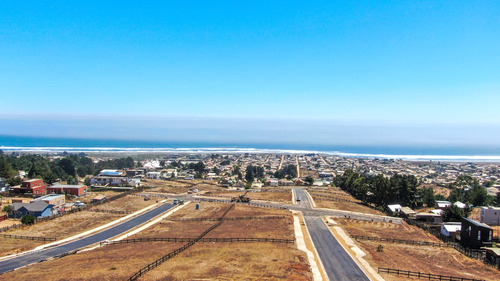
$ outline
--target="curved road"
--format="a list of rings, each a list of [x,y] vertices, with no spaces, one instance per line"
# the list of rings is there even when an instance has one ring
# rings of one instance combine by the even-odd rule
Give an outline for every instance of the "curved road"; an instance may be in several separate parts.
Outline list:
[[[312,240],[323,264],[329,279],[333,281],[368,281],[370,280],[358,265],[353,260],[350,255],[346,252],[342,246],[332,234],[328,228],[319,216],[311,216],[304,212],[304,219]],[[302,207],[311,209],[311,205],[308,197],[303,189],[297,188],[295,190],[297,197],[300,197],[301,201],[297,203]]]
[[[88,246],[92,245],[116,236],[129,230],[171,209],[175,205],[169,204],[163,204],[154,209],[129,220],[123,223],[93,235],[62,245],[53,247],[23,255],[2,261],[0,261],[0,274],[13,270],[17,268],[41,261]]]

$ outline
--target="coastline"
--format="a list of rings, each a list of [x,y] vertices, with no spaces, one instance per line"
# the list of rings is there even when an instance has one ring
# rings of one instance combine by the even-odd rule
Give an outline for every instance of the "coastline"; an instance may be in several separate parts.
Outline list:
[[[224,147],[172,148],[130,147],[50,147],[34,147],[4,146],[0,145],[0,150],[9,153],[17,152],[22,153],[64,153],[62,152],[72,153],[108,154],[112,155],[125,154],[133,155],[138,154],[213,154],[211,153],[225,154],[314,154],[352,158],[386,159],[412,161],[465,162],[497,163],[500,162],[500,155],[436,155],[426,154],[422,155],[412,154],[394,154],[362,153],[355,153],[336,151],[306,150],[294,149],[266,149],[262,148]]]

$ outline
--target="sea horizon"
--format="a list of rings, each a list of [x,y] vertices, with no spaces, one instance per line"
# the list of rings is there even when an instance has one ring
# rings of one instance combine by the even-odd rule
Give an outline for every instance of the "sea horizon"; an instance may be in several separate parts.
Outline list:
[[[252,154],[266,153],[289,154],[319,154],[358,158],[398,159],[412,161],[439,161],[462,162],[500,162],[500,151],[499,147],[483,146],[401,145],[336,145],[314,144],[275,143],[240,143],[169,141],[102,139],[68,138],[36,137],[20,136],[11,136],[1,135],[0,140],[0,150],[7,152],[52,153],[66,152],[71,153],[167,153],[202,153],[206,154],[215,153],[223,154],[248,153]]]

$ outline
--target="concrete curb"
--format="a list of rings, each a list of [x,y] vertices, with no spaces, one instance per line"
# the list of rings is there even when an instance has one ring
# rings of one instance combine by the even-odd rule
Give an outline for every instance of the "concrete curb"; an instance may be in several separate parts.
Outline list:
[[[304,235],[301,228],[299,217],[298,217],[300,212],[293,212],[295,237],[296,237],[297,244],[297,248],[302,251],[303,251],[307,254],[308,260],[310,264],[312,273],[313,273],[313,280],[316,281],[323,280],[320,270],[317,263],[316,262],[314,254],[309,250],[307,249]]]

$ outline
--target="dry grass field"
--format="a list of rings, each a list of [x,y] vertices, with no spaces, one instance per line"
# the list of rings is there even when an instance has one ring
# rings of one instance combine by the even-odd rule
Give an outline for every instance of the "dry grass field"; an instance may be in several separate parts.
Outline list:
[[[274,280],[278,279],[297,280],[312,280],[312,275],[304,252],[297,250],[295,244],[247,243],[210,243],[200,242],[143,276],[140,280],[184,280],[188,279],[233,280]],[[155,242],[145,243],[109,245],[90,251],[80,253],[26,267],[0,276],[0,279],[25,280],[125,280],[144,266],[186,243]],[[251,237],[294,238],[291,222],[291,215],[285,211],[237,205],[226,215],[229,217],[275,215],[288,215],[287,219],[269,220],[258,220],[256,225],[252,225],[247,221],[224,221],[221,226],[205,237]],[[184,221],[163,220],[160,224],[155,225],[131,237],[195,237],[217,222]],[[220,217],[232,204],[202,202],[200,210],[195,210],[195,204],[191,203],[172,215],[173,218]]]
[[[115,191],[89,191],[86,196],[74,198],[74,199],[70,201],[80,201],[87,204],[91,202],[93,198],[99,195],[102,195],[108,197],[108,198],[111,197],[121,194],[123,192]]]
[[[275,202],[291,203],[292,197],[291,190],[288,190],[288,192],[249,192],[245,195],[253,200],[261,200]],[[244,191],[238,192],[240,191],[223,191],[219,192],[210,192],[205,194],[208,196],[227,196],[228,199],[232,197],[236,197],[244,194]]]
[[[500,280],[500,275],[499,271],[491,268],[480,261],[469,258],[452,248],[446,247],[436,247],[399,244],[385,242],[361,240],[357,243],[367,255],[365,258],[374,268],[380,267],[384,267],[428,273],[489,280]],[[361,235],[377,237],[383,237],[432,242],[439,242],[439,239],[417,227],[408,225],[405,223],[400,225],[380,222],[371,222],[343,219],[334,219],[346,232],[350,232],[353,235]],[[387,280],[415,280],[386,274],[381,274]],[[384,247],[381,252],[377,249],[380,244]]]
[[[309,268],[305,253],[296,249],[296,245],[276,244],[264,243],[260,244],[236,243],[198,243],[176,257],[163,264],[156,269],[146,274],[141,280],[279,280],[312,280],[312,274]]]
[[[370,214],[381,215],[386,215],[380,211],[361,204],[361,201],[356,199],[347,193],[337,188],[333,188],[328,190],[312,189],[308,189],[308,191],[315,201],[317,207],[321,208],[325,208],[343,210]],[[344,202],[331,201],[321,200],[322,199],[329,199],[321,196],[329,196],[352,201],[360,203]]]
[[[121,215],[102,213],[100,213],[85,211],[80,212],[67,215],[51,220],[42,222],[29,226],[4,232],[6,234],[29,236],[46,237],[57,238],[58,240],[69,237],[94,228],[122,217]],[[0,255],[8,255],[25,251],[49,242],[26,240],[22,239],[0,238]]]
[[[67,256],[62,258],[48,261],[19,269],[15,271],[0,275],[0,279],[5,280],[72,280],[76,281],[81,280],[126,280],[141,268],[168,253],[183,245],[180,243],[166,243],[159,242],[144,244],[145,243],[109,245],[90,251]]]
[[[147,182],[143,183],[146,186],[155,186],[155,188],[147,189],[147,191],[167,193],[180,194],[187,193],[191,189],[198,189],[199,193],[228,190],[217,185],[215,181],[201,180],[194,180],[190,181],[184,180],[156,180],[148,179]]]
[[[144,197],[132,196],[126,196],[124,197],[105,204],[92,207],[93,209],[106,210],[120,211],[133,212],[140,210],[156,203],[156,200],[144,201]]]

